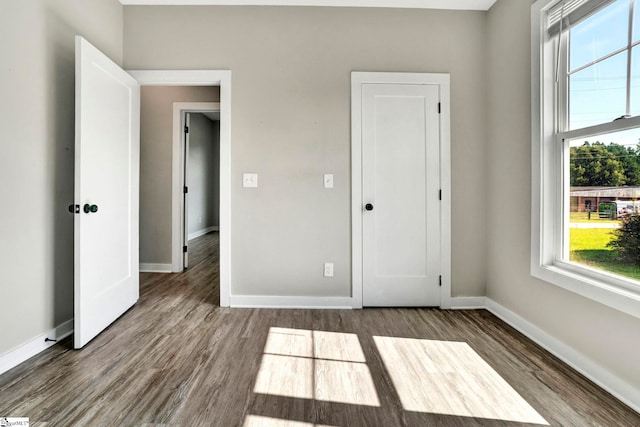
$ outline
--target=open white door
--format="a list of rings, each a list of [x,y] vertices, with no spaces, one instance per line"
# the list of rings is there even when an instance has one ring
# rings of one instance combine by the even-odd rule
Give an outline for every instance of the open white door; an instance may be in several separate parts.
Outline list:
[[[74,348],[81,348],[119,317],[137,301],[139,293],[139,232],[138,228],[139,192],[139,125],[140,89],[136,80],[80,36],[76,36],[76,109],[74,237]]]

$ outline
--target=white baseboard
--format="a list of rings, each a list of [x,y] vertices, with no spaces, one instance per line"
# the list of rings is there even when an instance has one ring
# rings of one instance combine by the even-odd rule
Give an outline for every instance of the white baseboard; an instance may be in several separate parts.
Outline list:
[[[56,344],[56,342],[45,342],[45,338],[54,339],[58,341],[65,338],[73,333],[73,318],[46,332],[37,336],[26,342],[0,355],[0,375],[36,355],[42,351]]]
[[[162,273],[169,273],[173,272],[172,264],[147,263],[146,263],[140,263],[139,268],[139,272]]]
[[[217,231],[219,230],[219,226],[212,226],[205,228],[188,234],[188,241],[189,241],[201,236],[213,231]]]
[[[486,309],[566,363],[596,384],[636,411],[640,413],[640,390],[603,368],[588,357],[557,339],[520,316],[487,297],[486,302]]]
[[[461,310],[468,309],[466,310],[477,309],[482,309],[486,308],[486,297],[452,297],[450,300],[450,308],[454,310]]]
[[[311,309],[321,308],[322,309],[349,309],[353,308],[354,300],[350,297],[302,297],[280,296],[250,296],[232,295],[230,298],[230,307],[258,308],[288,308]]]

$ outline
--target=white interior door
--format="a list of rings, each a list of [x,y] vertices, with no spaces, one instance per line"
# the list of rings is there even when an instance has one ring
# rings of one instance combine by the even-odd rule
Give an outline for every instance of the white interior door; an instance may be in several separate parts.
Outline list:
[[[362,184],[363,306],[440,306],[440,217],[439,194],[440,190],[439,145],[440,136],[439,111],[439,85],[411,84],[364,84],[362,88]]]
[[[184,220],[183,225],[183,267],[184,269],[188,268],[189,253],[188,252],[189,218],[189,152],[190,146],[189,142],[190,138],[190,113],[184,113],[184,151],[183,178],[184,182],[183,201],[184,210],[183,215]]]
[[[84,39],[76,35],[76,117],[74,246],[75,255],[74,280],[74,348],[81,348],[108,326],[136,302],[139,294],[139,243],[138,220],[139,198],[139,124],[140,90],[137,81]]]

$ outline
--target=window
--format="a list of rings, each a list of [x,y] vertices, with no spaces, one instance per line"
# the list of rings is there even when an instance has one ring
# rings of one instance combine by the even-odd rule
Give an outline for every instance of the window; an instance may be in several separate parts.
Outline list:
[[[640,1],[630,0],[539,0],[532,7],[532,175],[532,275],[636,316],[640,318],[640,264],[622,260],[619,246],[613,244],[623,222],[640,213]]]

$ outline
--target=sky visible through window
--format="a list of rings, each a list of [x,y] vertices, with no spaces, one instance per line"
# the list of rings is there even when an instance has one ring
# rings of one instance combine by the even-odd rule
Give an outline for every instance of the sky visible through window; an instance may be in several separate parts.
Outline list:
[[[573,70],[596,60],[627,45],[628,37],[628,20],[629,0],[620,0],[572,28],[571,36],[570,69]]]
[[[626,48],[629,43],[629,20],[630,0],[618,0],[607,7],[576,25],[570,30],[569,65],[569,129],[577,129],[611,121],[627,114],[627,64],[629,52]],[[640,114],[640,46],[631,49],[630,108],[629,113],[633,116]],[[640,40],[640,7],[634,8],[632,44]]]

